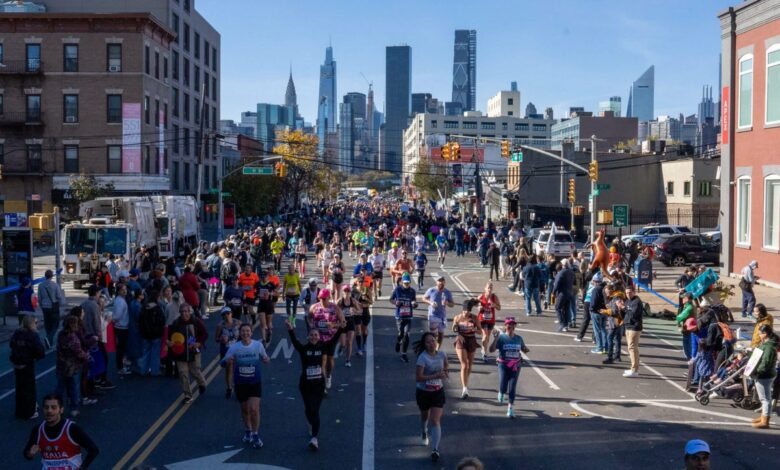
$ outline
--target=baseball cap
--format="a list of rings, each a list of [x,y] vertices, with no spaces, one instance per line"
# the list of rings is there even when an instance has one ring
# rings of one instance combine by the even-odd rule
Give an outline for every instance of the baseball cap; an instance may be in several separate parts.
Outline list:
[[[329,289],[326,288],[319,291],[318,298],[321,299],[325,299],[330,298],[331,293]]]
[[[698,439],[694,439],[687,442],[685,449],[685,455],[694,455],[703,452],[709,454],[711,453],[709,444],[702,440]]]
[[[402,283],[410,283],[411,281],[411,277],[408,273],[404,273],[401,279]]]
[[[140,270],[137,268],[132,268],[129,273],[131,277],[140,275]]]
[[[316,285],[317,283],[317,279],[315,278],[310,278],[308,284],[311,285]]]
[[[220,312],[220,313],[222,316],[233,313],[232,309],[229,307],[223,307]]]
[[[342,287],[342,291],[346,292],[350,292],[351,290],[351,286],[347,284]]]
[[[515,317],[511,316],[505,318],[504,323],[505,325],[514,324],[512,325],[517,324]]]
[[[398,247],[398,243],[396,242],[392,242],[391,245],[392,248],[396,248]]]

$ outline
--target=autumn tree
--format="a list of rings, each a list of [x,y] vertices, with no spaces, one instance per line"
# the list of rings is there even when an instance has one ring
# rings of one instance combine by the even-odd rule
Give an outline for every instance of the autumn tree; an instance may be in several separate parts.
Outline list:
[[[439,191],[443,195],[452,192],[452,181],[448,176],[447,165],[433,165],[430,160],[424,156],[419,159],[416,170],[413,176],[413,185],[423,198],[439,200]]]
[[[318,174],[324,171],[318,160],[318,139],[316,135],[306,134],[299,130],[291,131],[284,130],[276,134],[277,145],[273,147],[273,153],[281,157],[287,168],[287,174],[283,181],[282,198],[286,201],[288,206],[294,209],[298,209],[303,195],[316,186],[318,178]]]

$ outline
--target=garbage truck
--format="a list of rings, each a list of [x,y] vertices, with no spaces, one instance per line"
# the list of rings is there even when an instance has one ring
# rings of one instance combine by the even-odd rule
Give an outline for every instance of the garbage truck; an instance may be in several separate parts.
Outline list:
[[[161,258],[175,257],[181,259],[188,255],[187,246],[191,250],[197,247],[199,230],[198,223],[198,209],[194,198],[190,196],[151,196],[154,205],[157,225],[159,232],[159,246]]]

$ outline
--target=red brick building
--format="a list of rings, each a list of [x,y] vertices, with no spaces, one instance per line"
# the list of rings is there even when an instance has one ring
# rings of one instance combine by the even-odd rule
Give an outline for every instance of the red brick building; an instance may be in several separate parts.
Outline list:
[[[767,284],[780,286],[780,0],[751,0],[720,13],[722,46],[722,77],[721,226],[723,237],[723,251],[721,259],[726,273],[737,273],[752,260],[758,260],[760,268],[757,273]]]

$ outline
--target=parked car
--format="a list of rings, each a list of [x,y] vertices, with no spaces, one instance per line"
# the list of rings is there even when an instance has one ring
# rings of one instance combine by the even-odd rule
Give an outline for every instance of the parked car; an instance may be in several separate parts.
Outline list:
[[[708,239],[713,241],[714,242],[720,243],[722,238],[721,230],[719,225],[714,229],[716,230],[706,232],[702,232],[701,235]]]
[[[553,241],[551,238],[551,230],[546,229],[539,232],[539,235],[533,240],[533,252],[538,256],[544,256],[548,254],[552,254],[556,257],[560,258],[570,256],[575,249],[575,244],[569,232],[563,231],[556,231]],[[550,249],[548,251],[548,243],[551,243]]]
[[[651,224],[642,228],[634,234],[626,235],[622,237],[622,241],[626,244],[632,240],[636,240],[643,245],[653,245],[659,236],[666,235],[692,233],[688,227],[680,225],[658,224]]]
[[[656,259],[668,266],[683,266],[694,263],[702,263],[719,264],[719,259],[721,246],[719,242],[714,242],[698,234],[686,233],[663,236],[658,238],[654,244]]]

